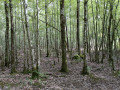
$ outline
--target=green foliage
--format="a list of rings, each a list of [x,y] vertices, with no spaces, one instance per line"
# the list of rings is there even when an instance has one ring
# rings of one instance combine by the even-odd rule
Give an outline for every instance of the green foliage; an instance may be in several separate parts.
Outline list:
[[[117,77],[120,77],[120,70],[117,70],[113,72],[113,75]]]
[[[40,79],[47,78],[47,76],[43,73],[37,72],[36,70],[32,72],[32,79]]]
[[[32,79],[31,78],[29,82],[32,86],[33,82]]]
[[[84,75],[89,75],[90,71],[90,68],[88,66],[84,66],[82,71],[81,74]]]
[[[37,72],[36,70],[32,72],[32,79],[38,79],[39,77],[39,72]]]
[[[84,56],[83,53],[82,55],[81,53],[80,56],[83,60]]]
[[[0,81],[0,87],[4,88],[5,86],[9,88],[7,89],[10,90],[10,88],[14,86],[18,86],[19,84],[18,83],[8,82]]]
[[[98,77],[91,73],[87,76],[92,80],[92,81],[97,82],[101,80],[103,80],[103,78]]]
[[[82,54],[79,55],[77,54],[73,56],[72,59],[73,60],[77,61],[81,61],[84,57],[84,55]]]
[[[21,73],[26,74],[32,73],[32,71],[27,69],[28,70],[25,70]]]
[[[91,71],[91,67],[89,66],[87,66],[88,73],[92,72]]]
[[[36,81],[31,85],[41,88],[43,83],[42,82],[41,80],[37,80],[39,81]]]
[[[72,60],[80,60],[80,56],[77,54],[76,56],[75,54],[72,58]]]
[[[42,73],[39,73],[39,76],[42,78],[47,78],[46,74]]]

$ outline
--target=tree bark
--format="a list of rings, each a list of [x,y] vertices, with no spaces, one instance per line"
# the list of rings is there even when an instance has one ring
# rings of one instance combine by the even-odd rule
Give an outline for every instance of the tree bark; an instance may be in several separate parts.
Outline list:
[[[113,3],[112,5],[113,1],[114,0],[110,0],[110,15],[109,20],[108,33],[108,50],[109,60],[108,58],[109,63],[112,67],[112,70],[114,70],[114,64],[112,56],[112,49],[111,36],[111,29],[113,16],[112,10],[113,12]]]
[[[65,35],[65,31],[66,17],[64,15],[64,0],[60,0],[60,18],[61,32],[61,42],[62,56],[62,62],[61,71],[64,72],[68,72],[67,64],[66,53],[66,46]]]
[[[83,64],[83,69],[82,74],[84,75],[89,74],[87,69],[87,65],[86,54],[87,54],[86,45],[87,44],[86,41],[86,35],[88,27],[87,22],[88,22],[87,17],[87,6],[88,0],[84,0],[84,27],[83,36],[84,50],[84,56],[83,61],[84,59]]]
[[[9,64],[9,12],[8,11],[9,7],[7,2],[5,1],[4,0],[5,9],[6,21],[6,25],[5,38],[5,66],[8,66]]]
[[[79,21],[79,17],[80,5],[80,0],[77,0],[77,43],[78,55],[80,55],[80,43],[79,30],[79,24],[80,26]]]
[[[10,11],[10,15],[11,21],[10,20],[11,24],[11,73],[12,73],[16,72],[15,67],[15,45],[14,40],[15,42],[15,38],[14,35],[15,37],[14,32],[14,28],[13,15],[13,9],[12,0],[9,0]]]
[[[25,25],[27,36],[28,41],[29,51],[30,59],[32,63],[32,70],[33,68],[33,62],[32,49],[29,35],[29,28],[27,15],[27,4],[26,0],[23,1],[24,6],[24,10],[25,20]]]
[[[36,65],[37,63],[36,68],[38,72],[39,70],[39,65],[38,67],[39,57],[39,52],[38,54],[39,46],[39,36],[38,38],[39,32],[39,22],[38,18],[39,20],[38,15],[38,0],[36,0],[36,4],[37,14],[37,22],[36,35]]]
[[[48,28],[47,21],[47,4],[46,0],[45,1],[45,15],[46,27],[46,41],[47,49],[47,53],[46,57],[49,57],[49,43],[48,34],[48,30],[47,26]]]

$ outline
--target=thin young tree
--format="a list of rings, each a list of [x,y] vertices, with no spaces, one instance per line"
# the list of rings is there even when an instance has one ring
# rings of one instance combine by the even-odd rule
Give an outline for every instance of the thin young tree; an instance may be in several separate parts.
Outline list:
[[[38,0],[36,0],[36,4],[37,14],[37,22],[36,35],[36,69],[38,72],[39,68],[38,64],[39,58],[39,52],[38,54],[39,46],[39,36],[38,38],[39,32],[39,23],[38,18],[39,20],[38,13],[39,13],[38,10]]]
[[[8,66],[9,62],[9,12],[8,11],[9,7],[7,1],[4,1],[5,9],[6,21],[6,25],[5,38],[5,66]]]
[[[48,30],[47,17],[47,1],[45,0],[45,15],[46,27],[46,39],[47,51],[46,57],[49,57],[49,41],[48,34]]]
[[[24,11],[25,21],[25,27],[28,41],[29,51],[30,59],[32,63],[32,70],[33,68],[33,62],[32,49],[29,35],[29,26],[28,21],[27,8],[27,4],[26,0],[23,0],[24,7]]]
[[[80,42],[79,31],[80,23],[79,22],[79,18],[80,6],[80,0],[77,0],[77,45],[78,55],[80,55]]]
[[[112,25],[113,13],[113,0],[110,0],[110,14],[109,19],[108,32],[108,48],[109,46],[108,51],[108,57],[109,55],[108,59],[109,63],[112,67],[112,70],[114,70],[114,62],[112,56],[112,47],[111,38],[112,34],[111,36],[112,27],[111,29]]]
[[[88,23],[87,25],[88,21],[87,14],[87,8],[88,0],[84,0],[84,24],[83,37],[83,41],[84,47],[83,45],[84,49],[84,53],[82,54],[84,54],[83,61],[83,67],[82,74],[84,75],[89,74],[88,70],[87,69],[87,63],[86,56],[87,52],[86,47],[86,38],[87,36],[86,35],[88,27]]]
[[[21,1],[21,16],[22,26],[21,24],[23,31],[23,36],[24,48],[23,46],[24,52],[23,50],[24,54],[24,63],[23,72],[27,71],[26,70],[27,65],[26,64],[26,42],[25,38],[26,40],[26,35],[24,34],[26,34],[25,30],[25,26],[23,16],[23,4],[22,0]],[[28,66],[28,68],[29,68],[29,67]]]

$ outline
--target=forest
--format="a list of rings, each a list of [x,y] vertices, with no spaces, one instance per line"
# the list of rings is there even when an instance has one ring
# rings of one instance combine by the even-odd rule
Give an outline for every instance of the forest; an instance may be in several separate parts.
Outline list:
[[[0,0],[0,90],[120,90],[120,0]]]

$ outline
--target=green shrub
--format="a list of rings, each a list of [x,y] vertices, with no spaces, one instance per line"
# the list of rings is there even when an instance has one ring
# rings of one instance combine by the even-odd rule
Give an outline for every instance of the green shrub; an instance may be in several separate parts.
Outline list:
[[[33,71],[32,74],[32,79],[38,79],[39,77],[39,72],[35,71]]]
[[[73,56],[72,59],[73,60],[77,61],[81,61],[84,57],[84,55],[82,54],[79,55],[77,54]]]
[[[91,67],[89,66],[87,66],[88,73],[92,72],[91,71]]]
[[[80,58],[83,59],[84,57],[84,55],[82,54],[80,54]]]
[[[117,71],[114,71],[113,75],[114,73],[114,76],[116,76],[120,77],[120,70],[115,70]]]
[[[105,79],[103,78],[101,78],[91,73],[87,76],[89,76],[89,78],[95,82],[97,82]]]
[[[43,73],[37,72],[36,70],[32,72],[32,79],[38,79],[41,78],[39,79],[47,78],[47,76]]]
[[[75,54],[72,58],[72,60],[80,60],[80,56],[77,54],[76,56]]]

